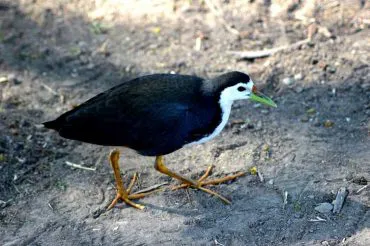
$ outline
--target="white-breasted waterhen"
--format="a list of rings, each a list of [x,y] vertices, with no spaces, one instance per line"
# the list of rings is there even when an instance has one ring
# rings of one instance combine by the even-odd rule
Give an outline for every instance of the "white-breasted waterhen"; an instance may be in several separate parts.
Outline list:
[[[130,148],[145,156],[156,156],[155,169],[162,173],[179,180],[184,183],[176,188],[192,187],[214,195],[229,204],[228,200],[215,192],[204,187],[206,185],[217,184],[234,179],[244,174],[244,172],[209,181],[205,181],[212,168],[208,168],[207,172],[197,181],[186,178],[175,172],[170,170],[164,165],[163,156],[179,149],[187,145],[206,142],[220,133],[228,121],[233,101],[243,99],[248,99],[275,107],[277,106],[271,99],[259,93],[248,75],[240,72],[229,72],[213,79],[204,79],[194,76],[171,74],[157,74],[140,77],[123,83],[92,98],[84,103],[60,116],[56,120],[44,123],[45,127],[56,130],[62,137],[105,146],[122,146]],[[118,163],[119,157],[119,151],[115,149],[110,154],[110,162],[113,169],[117,187],[117,195],[108,208],[112,208],[119,199],[130,205],[140,210],[145,207],[130,200],[143,197],[149,193],[130,194],[135,179],[134,178],[127,189],[124,188]]]

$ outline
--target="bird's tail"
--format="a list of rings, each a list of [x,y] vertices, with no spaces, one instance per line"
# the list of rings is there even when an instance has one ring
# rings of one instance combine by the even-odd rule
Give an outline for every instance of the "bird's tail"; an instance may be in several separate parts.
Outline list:
[[[60,128],[60,123],[56,120],[52,120],[54,121],[50,121],[42,123],[45,127],[49,129],[53,129],[58,131]]]

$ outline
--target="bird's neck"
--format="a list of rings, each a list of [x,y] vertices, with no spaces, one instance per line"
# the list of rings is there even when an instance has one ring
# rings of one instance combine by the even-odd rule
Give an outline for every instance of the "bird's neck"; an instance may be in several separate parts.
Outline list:
[[[206,142],[212,139],[220,133],[226,125],[229,118],[233,101],[226,100],[222,100],[222,96],[218,102],[218,103],[221,109],[222,114],[221,119],[221,120],[217,126],[212,133],[196,142],[194,142],[187,145],[192,145]]]
[[[219,104],[221,108],[222,112],[222,120],[221,125],[223,125],[222,128],[225,126],[228,120],[230,115],[233,102],[233,100],[228,100],[222,97],[221,97],[219,101]]]

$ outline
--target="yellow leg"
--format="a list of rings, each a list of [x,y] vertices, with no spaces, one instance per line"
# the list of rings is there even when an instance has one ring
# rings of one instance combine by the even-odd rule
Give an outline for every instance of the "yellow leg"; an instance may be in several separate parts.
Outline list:
[[[149,192],[140,193],[134,194],[130,194],[132,189],[134,185],[137,180],[137,174],[135,173],[127,189],[125,189],[120,172],[119,163],[119,158],[120,152],[116,149],[115,149],[110,152],[109,158],[112,168],[114,172],[114,176],[116,181],[116,185],[117,191],[116,196],[107,209],[108,210],[112,209],[117,203],[120,200],[133,207],[141,210],[145,208],[145,206],[135,203],[130,200],[134,199],[137,199],[142,198],[156,191],[156,190]]]
[[[231,203],[229,200],[215,192],[209,189],[202,187],[205,185],[218,184],[231,180],[233,180],[245,174],[244,172],[240,172],[234,175],[222,178],[209,181],[204,181],[210,174],[213,168],[213,166],[208,167],[207,171],[206,172],[199,180],[195,181],[192,180],[182,176],[168,169],[164,164],[163,160],[163,156],[157,156],[156,158],[155,165],[155,169],[162,173],[179,180],[183,182],[184,183],[172,189],[187,188],[192,187],[203,191],[213,195],[217,197],[227,204]]]

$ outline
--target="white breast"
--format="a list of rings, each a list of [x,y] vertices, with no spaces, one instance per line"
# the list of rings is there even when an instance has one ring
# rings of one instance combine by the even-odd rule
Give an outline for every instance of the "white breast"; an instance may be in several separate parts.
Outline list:
[[[184,146],[189,146],[191,145],[203,143],[208,141],[212,139],[218,135],[223,129],[226,125],[228,121],[231,111],[233,100],[230,100],[230,98],[227,90],[226,90],[222,92],[220,97],[219,104],[222,110],[222,119],[220,123],[213,132],[209,135],[195,142],[190,143]]]

